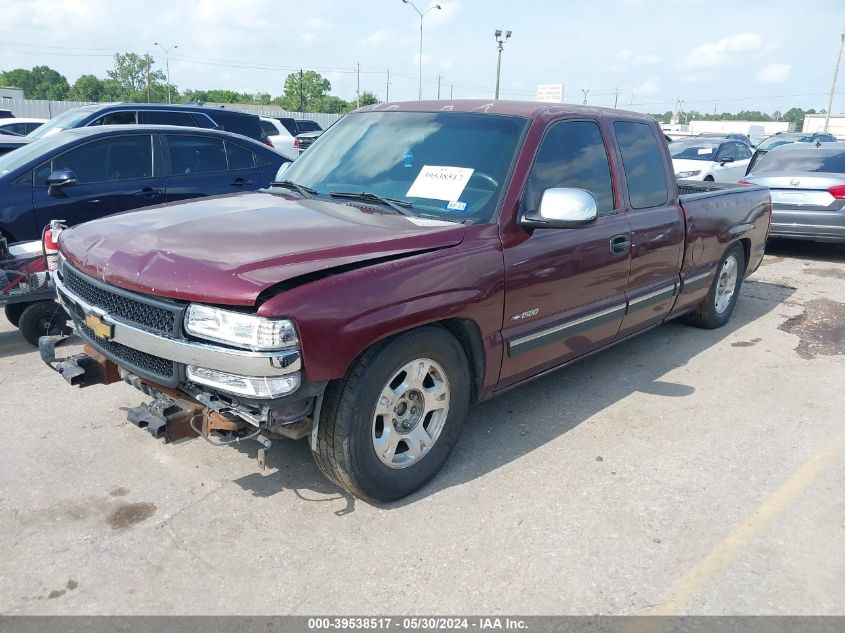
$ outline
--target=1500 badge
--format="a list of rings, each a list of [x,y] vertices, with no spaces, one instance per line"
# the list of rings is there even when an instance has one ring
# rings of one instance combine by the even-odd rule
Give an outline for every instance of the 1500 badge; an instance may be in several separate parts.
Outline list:
[[[518,313],[512,316],[512,321],[524,320],[536,316],[539,312],[539,308],[533,308],[533,309],[525,311],[521,313]]]

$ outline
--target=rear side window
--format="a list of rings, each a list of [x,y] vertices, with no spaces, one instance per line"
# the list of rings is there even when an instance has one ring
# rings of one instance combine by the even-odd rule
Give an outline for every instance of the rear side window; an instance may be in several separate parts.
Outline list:
[[[297,125],[294,119],[290,118],[276,118],[288,132],[290,135],[295,136],[299,133]]]
[[[261,140],[263,134],[260,124],[260,120],[257,116],[240,113],[230,112],[215,112],[212,117],[222,130]]]
[[[252,169],[255,165],[255,155],[250,151],[236,144],[227,141],[225,144],[229,170]]]
[[[268,136],[278,135],[277,129],[271,122],[262,120],[260,121],[263,132]]]
[[[739,144],[737,144],[738,148],[738,152],[739,160],[743,160],[750,159],[752,155],[750,148],[740,142]]]
[[[227,159],[223,141],[218,139],[178,135],[180,136],[165,136],[170,155],[170,168],[168,172],[168,176],[191,175],[227,171]]]
[[[596,198],[599,212],[609,212],[615,208],[612,183],[606,149],[598,124],[592,121],[568,121],[554,124],[545,135],[531,171],[525,193],[524,203],[529,210],[538,209],[544,190],[552,188],[579,188],[589,191]]]
[[[195,126],[194,118],[191,113],[183,112],[151,111],[141,112],[141,120],[146,123],[156,125],[162,125],[185,126],[191,127]]]
[[[616,121],[613,126],[621,152],[631,206],[636,209],[660,206],[668,201],[668,188],[666,180],[666,168],[661,150],[650,124],[625,121]]]

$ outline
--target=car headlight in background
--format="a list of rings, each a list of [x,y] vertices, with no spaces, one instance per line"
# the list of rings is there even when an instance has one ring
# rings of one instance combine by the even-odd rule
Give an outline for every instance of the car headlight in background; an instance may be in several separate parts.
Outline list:
[[[257,351],[275,350],[295,346],[299,343],[294,323],[287,319],[270,319],[249,314],[216,308],[199,304],[190,304],[184,322],[186,332],[201,338]]]
[[[695,170],[693,171],[689,171],[679,172],[675,174],[675,177],[679,179],[692,177],[700,174],[702,170]]]
[[[299,372],[283,376],[263,377],[250,377],[189,365],[187,369],[187,378],[192,382],[216,388],[222,391],[238,395],[257,398],[276,398],[290,393],[299,388],[301,379]]]

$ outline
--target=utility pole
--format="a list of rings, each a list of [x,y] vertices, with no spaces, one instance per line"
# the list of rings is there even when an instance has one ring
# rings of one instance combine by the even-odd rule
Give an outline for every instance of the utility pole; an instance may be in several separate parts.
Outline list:
[[[418,99],[422,101],[422,56],[423,46],[422,48],[423,40],[423,17],[429,12],[433,10],[441,10],[442,8],[438,3],[421,12],[411,0],[402,0],[403,3],[411,6],[418,14],[420,18],[419,54],[419,82]]]
[[[169,49],[165,48],[164,46],[157,42],[155,42],[154,45],[159,47],[164,51],[166,58],[166,64],[167,86],[167,103],[170,104],[171,102],[171,87],[169,65],[169,52],[178,48],[178,45],[174,45]]]
[[[302,69],[300,69],[299,77],[300,79],[299,84],[300,106],[300,114],[304,114],[304,88],[303,84],[304,74]]]
[[[357,78],[356,99],[356,109],[360,107],[360,62],[357,62]]]
[[[452,81],[450,89],[450,100],[454,99],[453,98],[454,87],[454,83]]]
[[[830,93],[829,101],[825,119],[824,132],[827,133],[829,128],[829,124],[833,102],[839,67],[842,55],[843,48],[845,48],[845,32],[840,34],[841,43],[839,51],[837,56]]]
[[[437,81],[437,99],[440,100],[441,92],[441,80],[442,76],[438,74]]]
[[[498,47],[498,54],[496,78],[495,99],[498,100],[499,96],[501,62],[501,58],[504,44],[512,35],[512,31],[508,30],[504,32],[504,39],[502,39],[503,32],[501,29],[497,29],[494,33]]]
[[[388,67],[387,71],[386,90],[386,97],[385,101],[389,103],[389,98],[390,78],[390,72]]]
[[[582,91],[583,95],[583,105],[587,105],[587,96],[590,91],[590,89],[579,89]]]
[[[617,108],[618,103],[618,99],[620,92],[619,88],[618,87],[614,89],[616,90],[615,91],[614,108]]]
[[[150,76],[151,56],[147,54],[147,63],[146,82],[147,102],[151,102],[151,97]]]
[[[629,107],[629,109],[633,109],[634,93],[634,92],[632,89],[631,95]]]

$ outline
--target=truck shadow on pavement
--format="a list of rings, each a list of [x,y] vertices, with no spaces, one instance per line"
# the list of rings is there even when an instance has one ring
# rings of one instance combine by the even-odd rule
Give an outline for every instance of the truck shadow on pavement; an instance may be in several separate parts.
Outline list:
[[[453,486],[458,486],[482,477],[561,436],[606,408],[636,392],[671,398],[682,398],[694,394],[695,387],[661,379],[668,373],[687,364],[690,359],[733,335],[742,328],[776,309],[795,293],[792,287],[757,281],[752,278],[744,286],[732,320],[725,326],[716,330],[697,329],[678,321],[673,321],[624,343],[502,395],[472,407],[462,436],[442,471],[425,488],[397,502],[372,505],[385,510],[397,509]],[[307,440],[295,442],[278,441],[267,455],[268,474],[253,473],[234,482],[256,496],[269,497],[288,488],[304,501],[326,503],[338,517],[354,511],[356,499],[324,478],[312,461]],[[249,443],[236,448],[255,459],[258,446]],[[736,347],[751,346],[758,340],[731,343]],[[336,511],[337,500],[345,499],[345,507]]]
[[[0,332],[0,358],[6,358],[31,353],[35,348],[26,341],[17,329],[11,329],[11,330]]]

